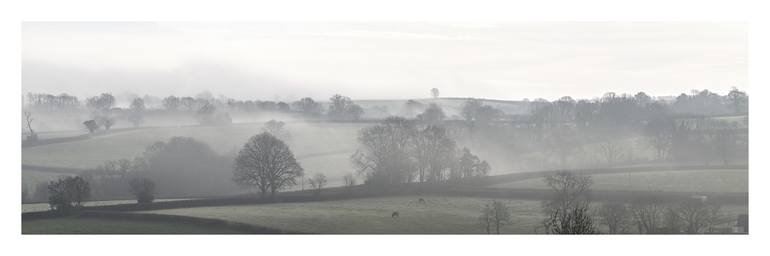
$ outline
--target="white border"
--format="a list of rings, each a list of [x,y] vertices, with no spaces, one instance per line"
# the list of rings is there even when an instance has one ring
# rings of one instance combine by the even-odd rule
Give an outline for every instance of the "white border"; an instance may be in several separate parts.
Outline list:
[[[453,255],[510,254],[514,255],[557,254],[569,253],[599,255],[749,255],[766,251],[761,241],[767,241],[767,185],[766,162],[762,157],[766,140],[767,122],[764,111],[768,101],[761,98],[766,92],[768,65],[767,7],[762,6],[760,1],[608,1],[587,0],[579,1],[532,1],[522,2],[500,1],[407,1],[401,0],[379,1],[207,1],[190,0],[160,1],[139,0],[127,1],[98,1],[94,0],[42,1],[5,1],[0,8],[2,35],[0,39],[0,77],[3,90],[2,111],[7,120],[0,133],[3,142],[2,195],[6,206],[1,217],[4,255],[55,254],[168,255],[286,254],[401,255],[408,254]],[[676,21],[749,22],[750,30],[749,68],[752,119],[751,123],[750,194],[751,236],[601,236],[579,237],[551,236],[239,236],[20,236],[20,222],[18,205],[20,184],[20,141],[17,122],[20,118],[20,76],[21,21],[415,21],[448,22],[581,21]]]

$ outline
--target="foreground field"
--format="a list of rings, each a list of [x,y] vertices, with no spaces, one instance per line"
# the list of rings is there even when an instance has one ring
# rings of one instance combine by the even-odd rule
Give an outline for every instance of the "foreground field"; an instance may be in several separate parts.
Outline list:
[[[723,170],[708,170],[674,171],[645,172],[614,174],[605,174],[591,175],[594,182],[591,189],[601,191],[651,191],[708,193],[706,192],[729,193],[748,193],[748,169],[725,169]],[[502,188],[523,188],[546,189],[547,186],[542,178],[537,178],[502,184],[494,185],[491,187]]]
[[[237,231],[229,229],[194,225],[183,223],[170,223],[151,221],[125,220],[111,219],[96,219],[67,217],[69,218],[42,219],[38,220],[22,221],[22,233],[25,234],[210,234],[241,233]]]
[[[346,233],[385,234],[472,234],[485,232],[478,220],[479,210],[483,205],[492,201],[491,199],[460,197],[424,197],[427,203],[423,205],[417,203],[418,197],[388,197],[380,198],[302,203],[291,203],[239,206],[205,207],[151,211],[148,213],[167,214],[220,219],[292,231],[316,233]],[[501,200],[510,206],[514,213],[511,224],[504,227],[501,232],[522,234],[535,233],[541,219],[540,202],[521,200]],[[391,218],[391,212],[399,211],[400,218]]]

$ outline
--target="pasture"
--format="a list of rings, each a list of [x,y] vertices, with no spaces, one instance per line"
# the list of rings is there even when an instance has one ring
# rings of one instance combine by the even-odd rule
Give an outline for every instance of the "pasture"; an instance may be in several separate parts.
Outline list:
[[[529,200],[517,200],[465,197],[443,197],[435,196],[423,197],[427,203],[423,205],[418,203],[418,196],[401,196],[346,200],[299,203],[293,203],[185,208],[148,211],[147,213],[176,215],[225,220],[297,232],[344,234],[484,234],[485,230],[478,220],[483,205],[498,200],[509,206],[512,212],[511,222],[501,228],[501,233],[510,234],[535,234],[544,232],[542,225],[543,216],[541,201]],[[734,219],[737,215],[749,212],[746,205],[725,205],[720,210],[720,214],[728,220]],[[598,209],[600,202],[593,202],[591,208]],[[606,227],[597,223],[598,228],[606,233]],[[391,217],[393,211],[399,212],[399,217],[395,218]]]
[[[708,193],[748,193],[748,169],[714,169],[708,170],[666,171],[606,174],[599,174],[591,175],[594,183],[590,189],[600,191],[648,191]],[[543,178],[535,178],[490,186],[497,188],[517,188],[546,189],[548,188]]]
[[[226,220],[290,231],[317,233],[352,234],[360,233],[375,234],[472,234],[486,233],[477,219],[482,206],[493,199],[462,197],[422,197],[427,201],[424,205],[417,203],[418,196],[410,197],[389,197],[319,202],[296,203],[186,208],[151,211],[147,213],[178,215]],[[535,229],[540,227],[541,218],[540,201],[514,200],[503,200],[513,211],[512,224],[505,226],[501,232],[521,234],[536,233]],[[391,213],[398,210],[400,217],[392,218]]]
[[[221,227],[202,226],[186,223],[167,222],[132,220],[90,218],[66,217],[62,218],[31,220],[22,221],[22,234],[219,234],[242,233],[238,231]]]

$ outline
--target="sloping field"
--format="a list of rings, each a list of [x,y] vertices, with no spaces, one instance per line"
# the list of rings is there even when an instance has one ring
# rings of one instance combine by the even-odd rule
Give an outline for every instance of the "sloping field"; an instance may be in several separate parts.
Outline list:
[[[107,160],[140,156],[147,146],[158,141],[165,141],[174,136],[188,136],[209,144],[214,150],[223,153],[236,151],[252,136],[261,132],[262,124],[248,124],[217,127],[201,127],[197,126],[183,127],[167,127],[126,131],[113,134],[95,137],[87,140],[24,148],[22,152],[22,163],[30,165],[77,168],[90,168],[102,163]],[[293,137],[288,142],[296,156],[301,159],[305,155],[317,155],[329,152],[336,154],[344,153],[349,154],[355,151],[357,131],[366,125],[362,123],[308,123],[296,122],[285,125]]]
[[[292,231],[318,233],[344,233],[409,234],[437,233],[446,234],[472,234],[485,232],[477,219],[482,206],[493,199],[462,197],[423,197],[426,201],[425,205],[418,204],[416,197],[392,197],[316,202],[231,206],[186,208],[151,211],[149,213],[177,215],[220,219]],[[514,213],[511,224],[503,228],[502,233],[534,233],[541,220],[540,201],[510,200],[501,200],[510,206]],[[392,218],[391,213],[398,210],[400,217]]]
[[[301,232],[335,234],[482,234],[486,231],[477,220],[483,205],[492,202],[492,198],[458,197],[442,197],[436,196],[424,197],[426,204],[422,205],[417,202],[418,196],[389,197],[300,203],[285,203],[252,205],[182,208],[150,211],[146,213],[177,215],[226,220],[271,228]],[[508,205],[512,211],[511,222],[501,229],[501,233],[514,234],[524,234],[543,233],[542,225],[543,215],[540,201],[532,200],[519,200],[495,199]],[[747,214],[747,205],[726,205],[721,208],[720,213],[728,219],[733,219],[739,214]],[[394,211],[400,212],[398,218],[390,217]],[[592,203],[591,207],[595,209],[599,207],[599,203]],[[607,228],[599,225],[600,230]]]
[[[712,169],[710,170],[690,170],[624,173],[598,174],[591,175],[594,182],[591,188],[598,191],[650,191],[708,193],[748,193],[748,169]],[[496,188],[546,189],[548,188],[542,177],[489,186]]]

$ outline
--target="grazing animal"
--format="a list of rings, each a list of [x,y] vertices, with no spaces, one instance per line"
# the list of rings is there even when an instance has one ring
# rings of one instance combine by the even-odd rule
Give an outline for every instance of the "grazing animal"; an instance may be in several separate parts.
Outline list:
[[[399,212],[395,211],[393,212],[391,217],[394,218],[398,218],[399,216]]]
[[[426,204],[426,202],[423,198],[419,198],[418,203],[420,204],[424,204],[422,205]]]

